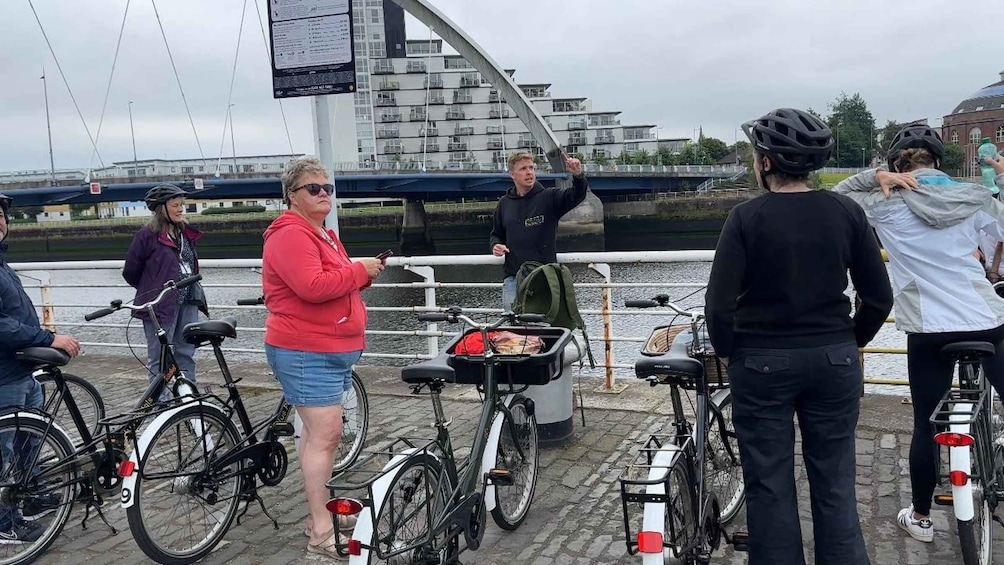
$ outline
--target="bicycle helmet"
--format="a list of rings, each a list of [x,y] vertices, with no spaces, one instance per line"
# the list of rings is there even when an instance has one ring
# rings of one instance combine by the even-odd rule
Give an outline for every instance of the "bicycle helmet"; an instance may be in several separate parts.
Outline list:
[[[891,141],[888,157],[888,166],[890,171],[894,171],[893,164],[902,150],[913,148],[920,148],[925,149],[940,163],[943,159],[945,152],[944,144],[939,134],[927,125],[919,124],[911,124],[899,131]]]
[[[831,131],[826,124],[811,114],[800,110],[788,108],[781,108],[770,112],[759,118],[745,123],[741,127],[748,137],[755,150],[770,158],[774,166],[772,170],[763,173],[768,174],[777,171],[793,176],[801,176],[823,167],[830,157],[835,146]]]
[[[156,186],[147,192],[145,197],[145,201],[149,210],[155,211],[158,206],[165,204],[170,200],[174,198],[187,196],[187,194],[184,190],[177,186],[172,184],[162,184]]]
[[[0,193],[0,209],[2,209],[5,215],[6,215],[10,208],[13,199],[10,197]]]

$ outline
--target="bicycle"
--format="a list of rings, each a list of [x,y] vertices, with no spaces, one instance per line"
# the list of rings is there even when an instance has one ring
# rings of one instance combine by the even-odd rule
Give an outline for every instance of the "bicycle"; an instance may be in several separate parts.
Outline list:
[[[529,386],[545,384],[561,374],[563,350],[572,338],[567,328],[519,326],[503,327],[503,323],[520,324],[543,322],[542,314],[505,314],[493,323],[477,324],[458,307],[450,307],[444,312],[420,313],[419,320],[433,322],[465,323],[474,329],[469,333],[480,333],[484,354],[460,355],[456,349],[466,332],[456,337],[438,357],[402,369],[402,380],[411,385],[415,395],[427,388],[432,399],[437,437],[433,440],[396,439],[386,451],[374,452],[355,466],[327,483],[333,494],[327,508],[337,515],[354,515],[358,518],[350,539],[337,545],[353,565],[383,563],[424,565],[430,563],[454,565],[462,551],[478,549],[483,538],[488,512],[498,526],[509,531],[520,526],[527,516],[533,499],[538,472],[538,445],[533,401],[519,394]],[[458,466],[440,396],[447,383],[475,384],[484,396],[469,458]],[[543,351],[531,354],[499,354],[492,351],[488,332],[499,329],[542,338]],[[374,472],[368,468],[386,457],[390,460]]]
[[[723,527],[737,515],[746,498],[736,435],[732,423],[730,390],[703,328],[704,313],[686,311],[670,301],[665,294],[647,300],[627,300],[625,306],[631,308],[668,307],[674,312],[689,319],[689,327],[667,326],[654,329],[648,343],[663,342],[654,350],[645,348],[635,366],[635,375],[653,385],[669,384],[674,418],[672,425],[675,432],[668,435],[652,434],[628,465],[620,478],[621,494],[627,550],[630,555],[641,554],[643,564],[654,565],[658,563],[707,564],[723,538],[737,550],[745,550],[749,537],[739,531],[730,537]],[[680,389],[694,390],[696,398],[695,423],[688,421],[683,406]],[[640,529],[635,536],[632,531],[632,510],[637,503],[644,510]],[[707,376],[712,369],[719,375],[713,384]]]
[[[355,462],[362,450],[368,431],[368,397],[367,392],[357,372],[353,369],[351,373],[350,386],[344,391],[341,405],[342,409],[342,436],[336,452],[336,459],[333,466],[332,476],[349,467]],[[293,432],[294,444],[298,450],[302,423],[299,414],[294,411]],[[264,296],[251,299],[237,299],[237,306],[253,306],[264,305]]]
[[[995,354],[995,345],[985,342],[960,342],[947,345],[940,351],[959,365],[959,388],[949,390],[942,398],[929,420],[936,430],[941,429],[934,437],[936,444],[949,448],[949,471],[947,475],[952,491],[951,495],[935,495],[935,504],[954,507],[964,565],[988,565],[992,563],[993,536],[993,521],[1004,523],[995,513],[998,505],[1004,497],[1004,448],[1000,439],[1004,433],[1004,421],[995,401],[996,392],[985,376],[981,364],[981,358]]]
[[[127,463],[126,439],[135,439],[136,431],[146,418],[156,413],[155,402],[172,381],[176,397],[192,397],[195,387],[179,372],[162,328],[158,333],[164,347],[161,362],[164,373],[152,382],[131,412],[114,418],[106,419],[100,394],[82,378],[62,373],[60,368],[69,362],[70,357],[62,350],[46,347],[30,347],[17,352],[17,357],[36,366],[35,377],[47,385],[44,408],[53,412],[29,408],[8,409],[0,418],[0,445],[2,449],[2,461],[0,465],[0,498],[13,521],[17,512],[35,517],[32,522],[42,529],[36,539],[4,544],[4,554],[0,559],[2,565],[26,564],[35,560],[51,546],[68,521],[75,501],[86,502],[84,528],[93,508],[113,533],[117,533],[104,517],[101,509],[105,497],[114,495],[122,483],[121,474]],[[86,315],[85,319],[92,320],[122,308],[153,312],[153,307],[171,291],[188,286],[201,279],[200,274],[177,282],[169,281],[153,301],[137,306],[114,301],[111,307]],[[55,417],[64,407],[75,434],[74,439]],[[96,407],[96,412],[84,414],[77,401],[77,393],[89,398],[87,404]]]
[[[135,472],[124,474],[122,503],[126,510],[129,526],[137,545],[149,558],[166,565],[186,565],[205,557],[221,542],[235,520],[239,521],[254,500],[278,530],[278,523],[268,512],[258,491],[259,483],[270,488],[281,484],[288,471],[288,453],[280,438],[294,435],[294,427],[288,420],[293,407],[281,396],[273,412],[256,422],[252,422],[240,394],[221,349],[223,338],[237,336],[230,322],[205,322],[199,332],[184,331],[185,338],[198,347],[211,345],[223,377],[227,399],[209,393],[199,399],[215,401],[186,405],[157,417],[142,434],[129,460],[135,464]],[[349,466],[358,457],[368,420],[368,407],[365,392],[357,376],[353,375],[353,385],[362,406],[357,415],[362,433],[352,444],[352,451],[342,459],[343,468]],[[242,500],[245,508],[238,513]]]

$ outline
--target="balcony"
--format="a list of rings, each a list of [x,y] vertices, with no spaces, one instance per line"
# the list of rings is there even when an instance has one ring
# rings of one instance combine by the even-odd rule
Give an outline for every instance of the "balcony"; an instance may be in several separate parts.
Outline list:
[[[496,103],[500,101],[501,97],[499,93],[495,91],[493,91],[489,93],[489,97],[488,98],[489,102],[494,102]]]
[[[423,61],[408,61],[406,71],[408,73],[425,73],[427,70],[426,63]]]
[[[394,74],[395,72],[394,66],[392,60],[381,59],[374,62],[371,69],[371,74]]]
[[[487,143],[487,149],[493,149],[498,150],[504,148],[503,140],[489,140]]]
[[[486,133],[489,134],[501,134],[502,132],[502,127],[499,125],[490,125],[486,126]]]
[[[409,117],[410,121],[425,121],[427,118],[427,114],[424,108],[418,109],[413,108],[410,112]]]
[[[431,153],[440,151],[440,146],[438,142],[431,142],[427,144],[422,144],[422,151]]]
[[[465,113],[462,109],[449,109],[446,114],[446,120],[462,120],[466,118]]]
[[[462,136],[463,135],[474,135],[474,126],[461,126],[457,125],[455,129],[454,135]]]
[[[586,120],[569,120],[568,125],[568,130],[579,130],[586,129],[587,125]]]
[[[476,87],[480,86],[480,80],[476,76],[470,77],[472,76],[462,76],[460,82],[460,87]]]
[[[402,115],[398,112],[381,112],[378,117],[378,121],[383,123],[392,122],[398,122],[402,121]]]
[[[445,98],[441,92],[437,92],[435,93],[430,93],[428,100],[428,104],[445,104]]]
[[[428,137],[434,137],[439,136],[438,127],[431,127],[427,128],[423,128],[419,130],[419,137],[425,137],[427,132]]]
[[[396,97],[392,94],[388,94],[380,93],[375,100],[375,106],[396,106]]]
[[[616,142],[615,137],[611,134],[604,135],[598,135],[595,139],[595,144],[611,144]]]
[[[500,118],[510,118],[510,113],[508,109],[506,109],[500,112],[498,109],[490,109],[489,112],[489,118],[499,119]]]
[[[428,77],[424,80],[423,85],[424,88],[444,88],[444,83],[442,78],[437,76],[438,77]]]
[[[534,139],[528,138],[520,138],[517,142],[517,147],[522,148],[537,148],[537,143]]]
[[[468,143],[465,141],[460,141],[458,142],[452,142],[448,143],[448,151],[468,151]]]
[[[378,90],[386,91],[387,90],[400,90],[400,85],[399,81],[392,81],[386,80],[380,82],[378,86]]]
[[[587,144],[587,139],[584,133],[580,133],[578,134],[573,134],[569,135],[568,144],[571,145],[582,145]]]
[[[400,133],[399,129],[395,127],[396,128],[382,128],[377,130],[376,138],[400,138]]]
[[[400,144],[393,144],[389,143],[384,145],[383,150],[383,154],[399,154],[403,153],[403,146]]]
[[[473,103],[473,97],[470,92],[462,91],[453,91],[453,104],[459,104],[463,103],[466,104]]]

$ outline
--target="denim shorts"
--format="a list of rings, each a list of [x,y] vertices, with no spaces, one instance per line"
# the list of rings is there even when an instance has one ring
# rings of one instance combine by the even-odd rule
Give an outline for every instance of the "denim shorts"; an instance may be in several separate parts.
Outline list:
[[[282,388],[286,401],[294,406],[317,407],[341,405],[344,390],[350,385],[352,365],[360,359],[362,351],[339,353],[324,353],[300,351],[281,348],[265,344],[265,349],[267,360]]]

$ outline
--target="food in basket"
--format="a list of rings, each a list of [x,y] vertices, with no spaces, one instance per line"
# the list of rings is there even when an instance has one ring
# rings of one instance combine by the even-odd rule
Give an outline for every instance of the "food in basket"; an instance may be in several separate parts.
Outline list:
[[[540,337],[532,335],[523,335],[508,331],[489,332],[489,339],[495,352],[501,354],[519,355],[520,354],[533,354],[540,353],[543,349],[543,342]]]

